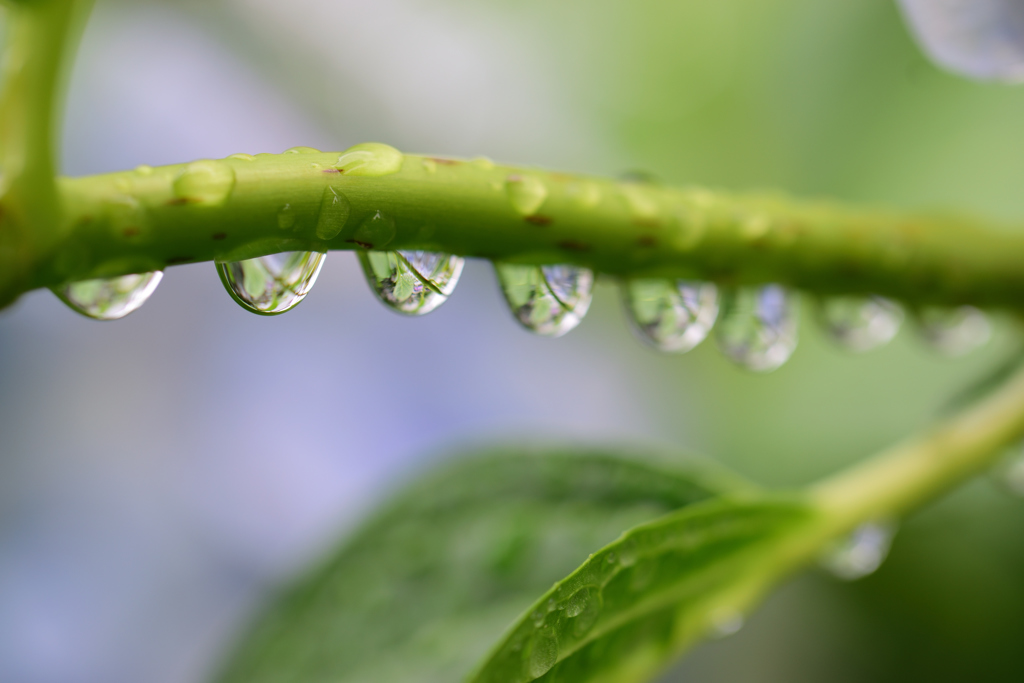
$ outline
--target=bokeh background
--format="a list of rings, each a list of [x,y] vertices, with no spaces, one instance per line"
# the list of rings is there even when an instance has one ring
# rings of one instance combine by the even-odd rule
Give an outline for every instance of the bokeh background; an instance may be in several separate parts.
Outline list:
[[[709,342],[685,356],[658,355],[630,338],[614,283],[601,282],[585,323],[562,340],[533,338],[511,321],[487,263],[471,262],[450,302],[422,320],[401,319],[373,300],[350,253],[331,253],[314,291],[298,309],[274,319],[250,315],[230,301],[210,264],[171,268],[149,304],[120,323],[99,323],[78,317],[46,291],[29,294],[0,315],[0,680],[16,683],[190,683],[203,681],[260,598],[332,543],[388,492],[431,462],[477,444],[520,440],[642,445],[674,452],[701,451],[768,485],[791,486],[825,475],[926,424],[959,389],[1011,353],[1020,340],[1002,319],[989,346],[962,359],[943,359],[926,349],[908,326],[889,347],[859,357],[838,350],[815,328],[807,300],[799,348],[787,366],[765,377],[733,368]],[[1024,217],[1024,88],[973,83],[939,71],[917,49],[891,0],[517,0],[235,0],[160,2],[100,0],[84,37],[71,88],[63,145],[65,173],[81,174],[306,145],[333,150],[372,139],[410,151],[475,156],[605,174],[642,169],[668,182],[764,189],[899,207],[968,211],[1012,222]],[[889,559],[876,574],[850,585],[813,571],[785,585],[732,639],[702,645],[665,677],[665,681],[1019,681],[1024,660],[1024,503],[984,477],[904,523]]]

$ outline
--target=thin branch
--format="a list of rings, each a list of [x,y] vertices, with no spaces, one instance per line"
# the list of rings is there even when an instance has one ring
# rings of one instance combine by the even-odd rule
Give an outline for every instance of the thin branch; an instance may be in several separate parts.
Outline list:
[[[361,174],[336,153],[319,153],[302,147],[302,153],[249,155],[59,181],[65,241],[46,258],[35,263],[31,287],[50,286],[71,280],[158,269],[179,263],[250,257],[282,250],[375,249],[420,249],[525,263],[577,263],[611,275],[707,279],[725,284],[776,282],[817,293],[878,293],[914,304],[966,304],[1018,308],[1024,300],[1024,236],[981,221],[945,216],[914,215],[795,200],[778,194],[733,194],[697,188],[678,188],[495,165],[485,160],[464,161],[405,154],[388,174]],[[323,230],[326,211],[336,228]]]

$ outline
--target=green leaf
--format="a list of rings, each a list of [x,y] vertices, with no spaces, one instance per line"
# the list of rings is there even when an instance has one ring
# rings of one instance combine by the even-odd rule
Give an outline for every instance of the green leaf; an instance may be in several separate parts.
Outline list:
[[[658,465],[601,452],[500,453],[457,462],[419,480],[367,524],[320,568],[272,604],[232,657],[220,680],[224,683],[345,683],[445,683],[466,679],[476,667],[476,681],[525,681],[543,675],[544,680],[638,680],[666,663],[688,638],[701,632],[727,609],[741,609],[781,565],[770,549],[777,538],[809,516],[799,503],[763,499],[754,487],[708,464]]]

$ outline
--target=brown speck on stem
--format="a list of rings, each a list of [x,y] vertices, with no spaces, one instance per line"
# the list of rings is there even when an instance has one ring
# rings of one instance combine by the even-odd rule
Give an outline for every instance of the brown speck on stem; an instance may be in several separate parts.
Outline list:
[[[550,217],[538,214],[533,215],[524,217],[525,221],[538,226],[546,226],[550,225],[554,220]]]
[[[176,265],[190,262],[194,261],[194,257],[190,256],[177,256],[166,259],[167,265]]]
[[[365,249],[373,249],[374,245],[370,243],[360,241],[352,239],[346,240],[347,243],[355,244]]]
[[[633,220],[634,224],[642,227],[653,228],[657,228],[661,227],[661,222],[656,218],[637,218]]]
[[[643,247],[654,247],[657,243],[657,239],[653,236],[648,235],[644,235],[637,238],[636,242],[638,246]]]
[[[191,200],[185,197],[176,197],[167,201],[166,204],[168,206],[183,206],[188,204]]]
[[[458,165],[462,163],[460,160],[444,158],[434,157],[428,157],[428,159],[438,164],[447,165]]]
[[[227,234],[223,232],[219,232],[212,235],[211,238],[214,240],[222,240],[226,239],[227,235]]]
[[[558,247],[565,250],[576,251],[590,251],[593,247],[589,244],[584,242],[573,240],[564,240],[557,243]]]
[[[121,232],[126,237],[134,237],[140,235],[140,228],[132,226],[134,227],[127,227]]]
[[[329,173],[338,174],[342,173],[342,171],[338,169],[332,168],[327,168],[320,171],[323,173]]]

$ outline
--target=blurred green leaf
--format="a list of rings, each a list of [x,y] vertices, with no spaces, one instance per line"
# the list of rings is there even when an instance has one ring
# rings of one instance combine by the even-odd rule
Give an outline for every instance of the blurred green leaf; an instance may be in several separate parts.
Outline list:
[[[682,632],[697,634],[708,620],[715,621],[766,574],[743,570],[767,552],[772,540],[808,515],[803,507],[789,502],[762,500],[754,487],[706,463],[662,465],[605,453],[558,451],[528,454],[501,451],[457,462],[419,480],[362,528],[320,568],[274,602],[238,648],[220,681],[252,683],[294,681],[448,682],[464,679],[519,616],[520,620],[476,676],[479,681],[520,681],[550,669],[545,681],[560,672],[566,680],[592,680],[597,670],[607,673],[633,671],[663,666],[679,645]],[[589,553],[618,538],[616,542],[587,559]],[[689,616],[694,608],[705,610],[699,618]]]

